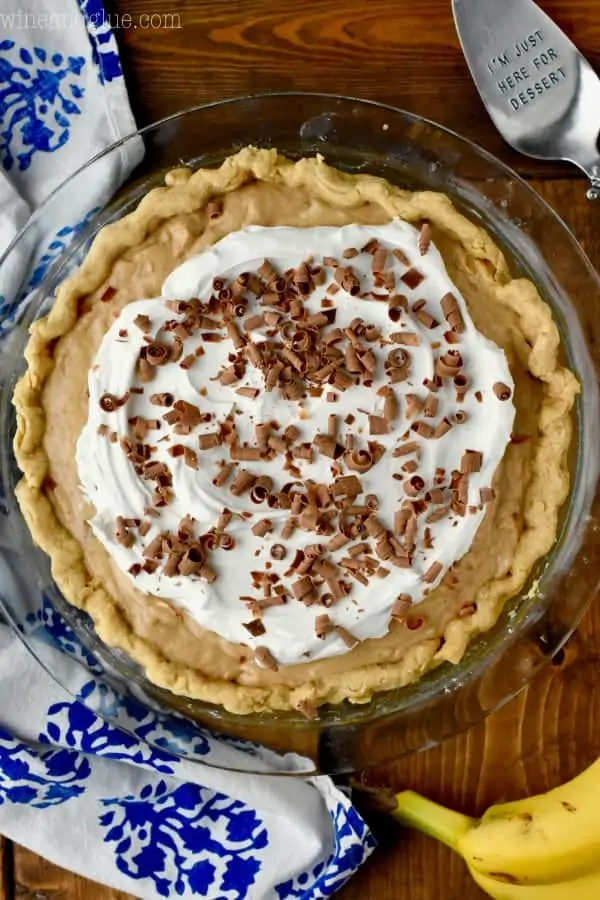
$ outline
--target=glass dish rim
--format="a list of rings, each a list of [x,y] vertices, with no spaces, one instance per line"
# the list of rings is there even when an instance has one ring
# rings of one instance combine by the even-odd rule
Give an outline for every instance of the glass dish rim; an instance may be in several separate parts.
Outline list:
[[[0,266],[4,264],[19,240],[33,225],[38,215],[49,205],[53,198],[95,162],[105,157],[136,137],[140,137],[191,113],[212,108],[221,107],[252,100],[292,97],[304,97],[337,101],[346,101],[389,111],[395,114],[400,114],[414,123],[424,123],[473,149],[487,161],[503,169],[506,175],[517,181],[531,193],[561,225],[575,243],[590,272],[594,277],[600,289],[600,274],[593,265],[586,252],[564,220],[543,197],[532,188],[528,181],[507,164],[483,147],[447,126],[421,115],[391,104],[344,94],[313,91],[259,91],[199,104],[179,110],[127,134],[93,156],[80,166],[48,194],[17,233],[6,249],[0,256]]]
[[[358,104],[363,107],[371,107],[399,115],[408,123],[424,123],[434,130],[446,135],[453,140],[468,146],[481,158],[489,163],[512,181],[518,182],[532,197],[545,214],[550,213],[559,225],[564,235],[570,239],[579,257],[584,263],[590,276],[600,288],[600,278],[584,250],[562,218],[526,181],[503,162],[483,148],[449,128],[426,118],[390,105],[345,95],[316,92],[287,91],[283,92],[259,92],[196,105],[174,113],[125,136],[94,156],[80,167],[53,191],[48,196],[21,230],[0,259],[0,265],[4,264],[18,241],[35,222],[35,216],[40,212],[61,192],[84,171],[102,158],[118,150],[122,145],[136,137],[149,133],[193,113],[249,101],[301,97]],[[432,698],[425,697],[419,699],[415,698],[414,711],[418,712],[420,705]],[[369,717],[360,715],[361,706],[356,708],[357,725]],[[335,721],[324,721],[324,727],[335,727]],[[464,683],[463,679],[458,679],[454,689],[459,689]],[[565,635],[555,650],[560,648],[569,635]],[[215,727],[219,725],[219,714],[214,717]],[[467,681],[478,673],[468,673]],[[237,718],[228,712],[225,717]],[[501,702],[507,702],[515,692]],[[61,254],[55,262],[60,264]],[[512,634],[513,641],[519,635]],[[51,275],[52,266],[46,275]]]

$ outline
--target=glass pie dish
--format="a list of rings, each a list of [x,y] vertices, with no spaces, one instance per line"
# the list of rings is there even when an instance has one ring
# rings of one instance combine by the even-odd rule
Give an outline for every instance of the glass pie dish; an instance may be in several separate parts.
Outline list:
[[[122,697],[129,697],[162,722],[189,719],[176,751],[194,758],[198,735],[211,734],[275,751],[280,771],[342,773],[378,764],[402,754],[425,749],[462,730],[510,699],[568,639],[595,593],[600,573],[594,563],[600,541],[599,457],[600,282],[573,236],[547,205],[508,168],[467,141],[421,118],[378,104],[327,95],[281,94],[245,97],[184,111],[124,139],[80,169],[37,211],[0,262],[0,289],[8,306],[26,297],[26,309],[11,337],[2,382],[0,467],[5,496],[0,538],[1,566],[13,576],[0,579],[1,602],[5,613],[29,648],[65,687],[63,672],[38,636],[41,621],[70,630],[62,649],[81,647],[77,660]],[[507,603],[495,628],[472,641],[459,664],[441,664],[411,686],[377,695],[364,705],[343,704],[321,707],[317,719],[307,720],[298,713],[236,716],[219,707],[177,696],[153,685],[133,661],[100,641],[88,616],[66,602],[53,582],[47,557],[34,546],[13,494],[20,475],[11,450],[16,421],[10,398],[25,364],[23,355],[29,323],[48,310],[57,286],[81,263],[93,238],[102,227],[131,211],[148,191],[161,183],[167,170],[180,165],[211,167],[244,146],[275,147],[291,159],[318,153],[339,170],[377,174],[404,188],[444,191],[467,216],[484,226],[506,253],[512,271],[532,279],[552,309],[561,334],[565,362],[584,386],[574,412],[576,426],[571,455],[572,485],[554,548],[536,567],[522,592]],[[124,186],[113,194],[106,175],[113,161],[124,158],[141,160]],[[239,768],[260,771],[276,757],[254,751]],[[81,699],[102,715],[116,717],[109,707],[96,705],[91,694]],[[90,203],[90,185],[98,186],[98,193]]]

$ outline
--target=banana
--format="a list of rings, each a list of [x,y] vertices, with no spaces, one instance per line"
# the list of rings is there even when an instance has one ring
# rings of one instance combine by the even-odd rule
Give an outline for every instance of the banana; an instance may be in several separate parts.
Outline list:
[[[473,868],[469,867],[470,874],[482,890],[495,900],[600,900],[600,870],[574,880],[558,882],[551,884],[529,885],[516,885],[486,877]]]
[[[396,795],[397,809],[391,814],[402,823],[415,827],[444,842],[462,856],[470,869],[478,877],[510,887],[548,885],[557,889],[560,883],[580,884],[581,890],[595,890],[594,900],[600,900],[600,873],[594,877],[591,873],[600,872],[600,804],[597,799],[600,788],[600,759],[573,780],[545,794],[491,807],[479,821],[444,808],[411,791],[405,791]],[[570,894],[574,899],[579,900],[580,894]],[[531,896],[527,890],[522,897]],[[521,897],[513,892],[510,897]],[[559,893],[555,897],[567,896]]]

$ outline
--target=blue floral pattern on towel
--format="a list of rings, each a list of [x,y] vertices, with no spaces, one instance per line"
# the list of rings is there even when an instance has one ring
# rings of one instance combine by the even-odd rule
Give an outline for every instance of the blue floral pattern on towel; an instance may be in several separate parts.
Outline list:
[[[28,170],[35,153],[53,153],[69,140],[72,118],[81,114],[80,101],[85,92],[81,83],[85,59],[80,56],[65,56],[59,53],[48,54],[43,47],[19,47],[12,39],[0,40],[0,120],[2,127],[0,134],[0,162],[8,172],[16,163],[21,171]]]
[[[98,70],[98,80],[103,84],[114,80],[123,76],[118,53],[117,43],[104,10],[102,0],[76,0],[84,17],[91,48],[92,59]]]
[[[58,805],[81,795],[84,791],[82,784],[91,774],[90,764],[85,758],[76,752],[63,749],[44,750],[37,752],[17,740],[5,728],[0,728],[0,807],[6,802],[28,805],[41,809]]]
[[[326,900],[339,890],[366,859],[375,848],[376,844],[365,823],[350,804],[339,802],[329,809],[333,822],[335,837],[335,848],[333,854],[324,862],[319,863],[311,872],[302,873],[294,879],[278,885],[275,889],[280,900]]]
[[[103,674],[103,668],[93,655],[83,645],[71,627],[54,607],[51,600],[46,594],[42,594],[40,606],[35,613],[28,613],[27,620],[30,632],[38,639],[55,647],[80,662],[91,671],[99,674]]]
[[[33,270],[23,290],[11,300],[0,294],[0,338],[12,327],[20,311],[24,306],[30,294],[42,281],[53,262],[58,258],[71,242],[87,225],[92,217],[100,210],[97,206],[89,210],[83,219],[73,225],[66,225],[59,229],[49,241],[40,257],[34,265]]]
[[[256,812],[239,801],[189,782],[170,790],[165,780],[154,786],[146,785],[138,795],[101,800],[107,811],[100,818],[100,825],[106,830],[103,841],[114,844],[117,869],[136,881],[151,880],[158,895],[166,897],[183,894],[187,889],[200,897],[210,896],[224,900],[244,900],[260,869],[269,840],[267,831]]]

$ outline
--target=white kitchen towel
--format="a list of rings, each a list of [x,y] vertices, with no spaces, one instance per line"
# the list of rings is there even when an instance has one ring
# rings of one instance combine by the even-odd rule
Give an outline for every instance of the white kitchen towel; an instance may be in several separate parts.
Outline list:
[[[136,129],[120,65],[116,41],[99,0],[0,0],[0,257],[34,209],[75,170],[105,148]],[[8,331],[22,309],[28,291],[40,280],[44,266],[55,258],[56,244],[64,244],[90,212],[108,200],[143,155],[142,140],[127,143],[104,163],[101,174],[89,182],[89,193],[74,192],[63,221],[56,221],[54,232],[10,260],[3,268],[0,279],[0,334]],[[21,277],[25,269],[32,275],[22,293],[15,297],[8,287]]]
[[[0,624],[0,833],[62,866],[142,898],[173,897],[231,900],[312,899],[330,897],[372,852],[374,842],[366,826],[342,792],[326,777],[309,779],[273,774],[253,775],[247,771],[268,773],[297,770],[303,760],[278,756],[246,742],[217,738],[185,719],[159,711],[138,698],[83,647],[49,598],[16,572],[9,546],[18,539],[0,514],[0,595],[30,650],[10,627]],[[122,75],[115,39],[105,20],[100,0],[18,0],[0,0],[0,256],[32,212],[56,186],[88,159],[135,128]],[[108,158],[102,177],[89,181],[89,192],[74,192],[51,234],[38,236],[0,268],[0,355],[31,291],[88,217],[112,195],[143,155],[142,140],[130,142]],[[25,285],[15,297],[14,283]]]

